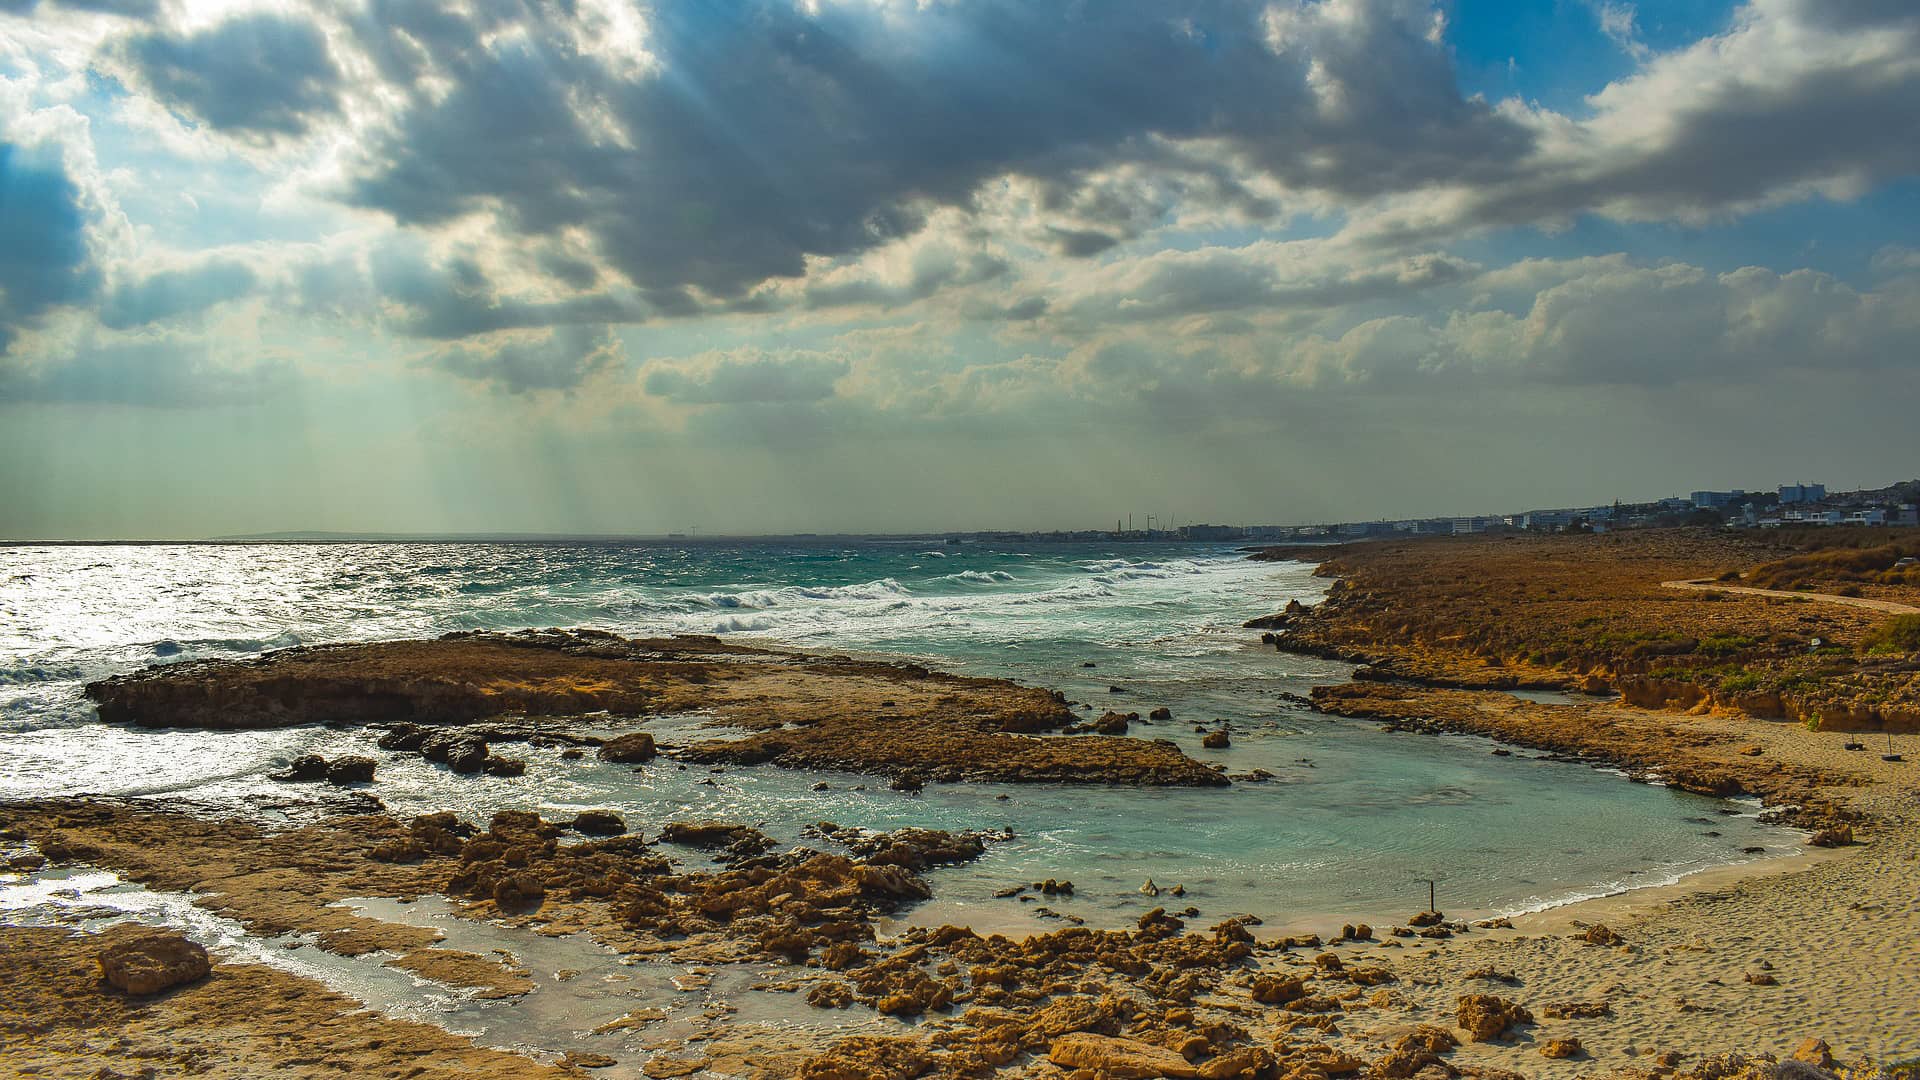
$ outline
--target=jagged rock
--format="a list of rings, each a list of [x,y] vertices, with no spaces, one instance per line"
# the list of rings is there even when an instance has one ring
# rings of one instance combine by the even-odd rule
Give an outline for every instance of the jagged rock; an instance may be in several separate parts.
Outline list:
[[[325,775],[326,781],[333,784],[344,784],[362,782],[370,782],[374,780],[376,762],[371,758],[360,756],[351,756],[337,759],[327,765]]]
[[[1543,1041],[1540,1047],[1541,1054],[1550,1059],[1564,1059],[1579,1056],[1582,1052],[1582,1046],[1577,1038],[1568,1037],[1566,1038],[1552,1038]]]
[[[1444,921],[1444,914],[1436,911],[1424,911],[1411,916],[1407,921],[1407,925],[1414,928],[1423,928],[1438,925]]]
[[[1156,1080],[1163,1077],[1190,1080],[1198,1075],[1197,1069],[1176,1051],[1137,1040],[1080,1032],[1061,1035],[1049,1047],[1048,1060],[1056,1065],[1071,1069],[1086,1069],[1113,1080]]]
[[[1422,1024],[1395,1040],[1388,1053],[1374,1063],[1370,1075],[1381,1080],[1406,1080],[1431,1067],[1444,1067],[1439,1056],[1457,1046],[1458,1042],[1451,1032],[1436,1026]]]
[[[1094,722],[1093,728],[1098,734],[1116,736],[1127,735],[1130,723],[1139,721],[1139,713],[1121,713],[1109,711]]]
[[[103,976],[109,984],[126,993],[138,996],[150,995],[206,977],[211,971],[210,959],[204,947],[180,935],[159,931],[145,931],[112,942],[99,951],[97,958]]]
[[[1611,1015],[1611,1005],[1605,1001],[1565,1001],[1545,1004],[1542,1009],[1542,1015],[1550,1019],[1587,1019]]]
[[[488,744],[478,736],[446,731],[436,731],[427,735],[420,745],[420,754],[428,760],[445,764],[455,772],[464,773],[477,772],[483,768],[489,756]]]
[[[1533,1022],[1533,1016],[1524,1008],[1512,1002],[1494,995],[1466,995],[1458,999],[1457,1024],[1469,1033],[1470,1040],[1477,1042],[1493,1041],[1503,1037],[1511,1027]]]
[[[1202,738],[1202,747],[1209,749],[1224,749],[1229,747],[1231,742],[1228,732],[1224,730],[1214,730],[1209,732]]]
[[[853,990],[848,984],[838,981],[817,983],[808,992],[805,999],[809,1005],[818,1008],[844,1009],[850,1007],[854,1000]]]
[[[316,782],[326,779],[328,767],[326,759],[318,754],[303,754],[295,758],[284,771],[271,775],[271,779],[284,782]]]
[[[1199,1066],[1198,1073],[1199,1080],[1236,1080],[1243,1077],[1256,1077],[1268,1074],[1276,1064],[1273,1052],[1263,1047],[1251,1046],[1232,1050],[1213,1058]],[[1330,1070],[1325,1075],[1339,1075]]]
[[[659,753],[653,737],[650,733],[639,732],[621,736],[604,743],[597,751],[597,757],[603,761],[626,764],[647,762],[655,758]]]
[[[800,1080],[913,1080],[936,1067],[923,1041],[916,1039],[860,1036],[836,1041],[827,1052],[807,1061],[799,1071]]]
[[[1626,939],[1603,924],[1595,924],[1580,935],[1580,940],[1590,944],[1612,947],[1627,945]]]
[[[619,814],[605,810],[586,810],[576,815],[569,825],[573,830],[587,835],[602,836],[620,835],[627,833],[627,826],[624,820]]]
[[[483,770],[487,775],[499,777],[516,777],[524,775],[526,771],[526,765],[523,760],[496,756],[488,756],[483,763]]]
[[[1836,1065],[1829,1045],[1825,1040],[1809,1037],[1797,1044],[1790,1056],[1792,1060],[1813,1064],[1822,1069],[1831,1069]]]
[[[1513,972],[1494,968],[1490,965],[1485,965],[1467,972],[1462,978],[1478,980],[1495,981],[1511,985],[1517,985],[1520,981]]]
[[[517,911],[537,905],[545,896],[544,884],[537,878],[526,873],[514,873],[502,877],[494,884],[491,894],[496,906],[505,911]]]
[[[893,777],[889,784],[890,789],[905,792],[919,792],[925,787],[925,780],[918,772],[911,770],[906,770]]]
[[[1263,975],[1255,977],[1251,985],[1253,1001],[1263,1004],[1286,1004],[1308,996],[1304,979],[1297,977],[1287,978]]]

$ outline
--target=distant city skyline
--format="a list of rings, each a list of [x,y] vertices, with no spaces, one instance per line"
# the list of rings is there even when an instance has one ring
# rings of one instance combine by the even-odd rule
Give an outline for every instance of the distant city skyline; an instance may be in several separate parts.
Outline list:
[[[1094,7],[1001,0],[515,5],[18,0],[0,5],[0,538],[191,538],[265,532],[866,533],[1095,527],[1126,508],[1198,522],[1329,521],[1481,513],[1808,479],[1842,489],[1912,472],[1920,350],[1920,5],[1861,0],[1537,0],[1504,4],[1419,0],[1129,0]]]

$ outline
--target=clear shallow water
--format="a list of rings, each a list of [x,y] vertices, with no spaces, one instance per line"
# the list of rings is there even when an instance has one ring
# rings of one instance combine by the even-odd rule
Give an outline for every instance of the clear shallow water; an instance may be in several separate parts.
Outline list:
[[[1438,878],[1442,906],[1455,913],[1508,912],[1669,880],[1702,867],[1753,858],[1741,849],[1793,850],[1798,837],[1757,824],[1754,809],[1627,782],[1603,771],[1520,755],[1495,758],[1483,740],[1399,735],[1302,711],[1283,696],[1346,677],[1344,666],[1265,650],[1240,623],[1298,598],[1313,603],[1325,587],[1304,565],[1247,563],[1233,551],[1135,545],[999,548],[868,543],[772,546],[280,545],[0,548],[0,792],[10,797],[77,792],[192,796],[244,807],[311,795],[263,778],[297,753],[372,753],[381,760],[375,792],[396,814],[450,807],[481,819],[497,808],[617,808],[643,831],[675,817],[718,816],[748,821],[791,843],[815,820],[885,829],[909,824],[1015,830],[978,863],[936,874],[937,899],[910,919],[1043,926],[1029,905],[990,897],[1007,884],[1049,877],[1073,879],[1078,895],[1047,905],[1097,925],[1115,925],[1156,904],[1136,891],[1145,879],[1182,885],[1207,917],[1250,911],[1277,925],[1397,918],[1426,905],[1423,878]],[[814,648],[911,656],[942,667],[1055,687],[1099,710],[1171,707],[1177,721],[1137,729],[1140,735],[1174,738],[1198,758],[1276,773],[1276,780],[1205,791],[990,785],[938,786],[911,798],[864,778],[758,769],[681,769],[664,760],[637,771],[515,746],[530,768],[518,779],[456,777],[421,760],[375,752],[364,735],[316,729],[229,733],[127,731],[100,725],[79,691],[86,680],[156,662],[249,653],[299,643],[434,635],[448,630],[584,624],[630,633],[711,632]],[[1200,750],[1194,721],[1230,720],[1235,746],[1219,752]],[[654,729],[668,743],[689,721],[661,720]]]

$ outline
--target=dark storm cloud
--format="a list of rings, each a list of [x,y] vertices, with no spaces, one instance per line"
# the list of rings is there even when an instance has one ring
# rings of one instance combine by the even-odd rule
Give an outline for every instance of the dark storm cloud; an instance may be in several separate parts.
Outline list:
[[[375,251],[370,260],[371,285],[380,298],[399,309],[390,322],[410,335],[446,341],[503,330],[549,326],[644,321],[654,308],[634,298],[599,294],[579,294],[551,301],[531,301],[502,295],[484,269],[475,259],[458,257],[436,264],[410,245],[396,244]],[[325,291],[358,288],[358,279],[349,275],[311,279],[302,283],[309,304],[328,307]]]
[[[98,291],[100,277],[92,261],[86,238],[88,215],[81,192],[58,158],[0,141],[0,354],[5,354],[20,331],[34,325],[44,314],[58,307],[86,302]]]
[[[316,25],[300,17],[257,13],[234,17],[207,30],[181,38],[157,32],[135,36],[121,43],[120,50],[139,78],[158,98],[220,131],[261,136],[304,134],[318,117],[331,113],[337,106],[341,75]]]
[[[116,286],[101,301],[98,316],[102,324],[112,329],[126,329],[196,314],[219,303],[241,297],[252,291],[257,279],[252,269],[240,262],[223,259],[211,259],[197,266],[163,271]]]
[[[456,376],[488,384],[500,392],[520,394],[538,391],[572,391],[595,374],[617,367],[622,361],[622,346],[608,327],[561,326],[534,340],[512,339],[497,344],[460,344],[437,354],[431,361],[433,365]]]
[[[1261,6],[1218,0],[1183,4],[1059,5],[995,0],[906,11],[830,4],[814,15],[785,0],[725,5],[663,5],[652,10],[644,44],[655,66],[639,77],[616,77],[601,59],[583,54],[556,18],[481,43],[504,9],[488,7],[469,20],[415,5],[376,28],[377,11],[359,29],[389,76],[452,86],[445,95],[418,91],[392,131],[369,150],[349,197],[410,224],[434,225],[479,208],[500,207],[510,227],[533,234],[581,226],[620,270],[644,289],[692,286],[734,298],[766,279],[802,275],[807,255],[853,255],[920,229],[927,206],[968,204],[984,180],[1024,174],[1071,193],[1092,172],[1126,161],[1166,162],[1162,140],[1214,139],[1288,181],[1354,195],[1499,171],[1530,147],[1527,132],[1459,94],[1445,50],[1426,40],[1432,13],[1424,3],[1362,6],[1367,18],[1336,33],[1312,26],[1276,52],[1267,46]],[[1345,88],[1334,115],[1308,77],[1310,66]]]

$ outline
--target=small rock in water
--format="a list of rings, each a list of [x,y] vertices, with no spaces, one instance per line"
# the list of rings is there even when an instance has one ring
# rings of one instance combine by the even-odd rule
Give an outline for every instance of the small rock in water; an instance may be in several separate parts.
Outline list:
[[[371,758],[360,756],[350,756],[337,759],[327,765],[325,775],[326,782],[339,785],[351,783],[370,782],[374,780],[376,762]]]
[[[1141,894],[1151,897],[1157,897],[1160,893],[1160,889],[1150,877],[1138,890]]]
[[[605,743],[597,750],[597,755],[601,760],[618,763],[640,763],[652,760],[658,753],[652,734],[641,732],[621,736]]]
[[[272,774],[271,779],[284,782],[311,782],[325,780],[327,773],[328,763],[323,756],[316,754],[304,754],[295,758],[283,772]]]

